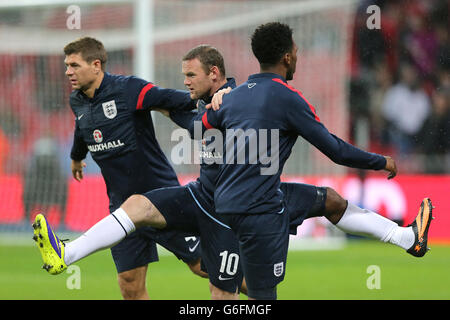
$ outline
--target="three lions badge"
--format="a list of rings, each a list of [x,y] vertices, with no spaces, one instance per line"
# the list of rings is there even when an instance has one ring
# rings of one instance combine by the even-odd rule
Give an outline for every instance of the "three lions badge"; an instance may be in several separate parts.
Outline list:
[[[117,113],[117,108],[114,100],[113,100],[106,102],[102,103],[104,114],[107,118],[112,119],[116,117]]]

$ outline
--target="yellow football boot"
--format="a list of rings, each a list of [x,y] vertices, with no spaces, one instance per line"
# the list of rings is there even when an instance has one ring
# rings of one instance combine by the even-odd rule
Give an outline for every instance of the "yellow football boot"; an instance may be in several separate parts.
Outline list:
[[[34,234],[33,239],[36,243],[41,255],[44,262],[43,269],[47,270],[50,274],[55,275],[60,273],[67,269],[67,266],[64,261],[64,244],[55,234],[52,230],[48,223],[46,219],[43,214],[38,214],[35,219],[35,221],[32,226],[34,230]]]

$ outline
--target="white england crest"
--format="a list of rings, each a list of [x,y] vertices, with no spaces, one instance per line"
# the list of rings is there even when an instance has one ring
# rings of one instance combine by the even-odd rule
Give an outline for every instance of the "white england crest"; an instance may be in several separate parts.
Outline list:
[[[106,117],[110,119],[111,119],[115,118],[117,114],[117,110],[116,105],[114,100],[113,100],[106,102],[102,103],[103,110]]]
[[[285,263],[282,262],[274,264],[274,274],[276,277],[280,277],[283,273],[284,269],[284,264]]]

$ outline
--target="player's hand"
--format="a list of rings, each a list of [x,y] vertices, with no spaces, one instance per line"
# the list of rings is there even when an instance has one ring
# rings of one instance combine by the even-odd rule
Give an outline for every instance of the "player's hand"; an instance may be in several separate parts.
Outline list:
[[[232,89],[231,87],[226,87],[228,88],[222,89],[220,90],[215,93],[210,104],[208,104],[204,107],[207,109],[211,109],[211,108],[215,111],[219,110],[222,103],[222,99],[224,94],[228,94]]]
[[[164,116],[169,117],[170,117],[170,114],[168,110],[164,109],[161,109],[155,108],[151,110],[156,111],[157,111],[163,114]]]
[[[83,178],[83,168],[86,167],[86,163],[83,161],[72,160],[71,167],[72,172],[74,179],[78,181],[79,183]]]
[[[386,165],[384,169],[384,170],[389,172],[387,179],[391,179],[395,177],[397,174],[397,169],[395,161],[389,156],[384,156],[386,160]]]

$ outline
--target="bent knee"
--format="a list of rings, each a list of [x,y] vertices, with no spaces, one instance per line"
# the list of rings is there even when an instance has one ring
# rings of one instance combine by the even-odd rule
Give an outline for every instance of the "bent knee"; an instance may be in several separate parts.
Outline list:
[[[201,259],[198,259],[198,260],[188,263],[186,263],[191,271],[195,274],[203,278],[208,278],[208,274],[205,272],[201,270]]]
[[[133,194],[135,195],[131,195],[122,205],[122,208],[126,211],[131,209],[132,210],[137,210],[135,209],[144,210],[149,210],[151,209],[153,205],[148,198],[140,194]]]
[[[124,299],[129,300],[144,299],[148,299],[148,295],[146,287],[145,279],[145,275],[140,274],[140,272],[135,272],[135,270],[124,272],[118,275],[118,282],[121,293]]]
[[[156,207],[152,203],[148,198],[143,195],[136,194],[131,196],[122,204],[122,208],[128,215],[137,227],[147,226],[151,226],[155,228],[165,228],[167,224],[165,219]]]
[[[209,285],[210,286],[211,298],[213,300],[239,300],[239,295],[237,292],[233,293],[226,291],[223,290],[215,286],[210,282]]]
[[[327,187],[327,191],[326,208],[327,209],[329,208],[335,211],[338,210],[345,210],[347,205],[347,201],[338,194],[333,188]]]
[[[343,198],[333,189],[329,187],[327,187],[327,195],[325,207],[325,215],[331,222],[336,223],[339,221],[345,211],[347,207],[347,201]]]

